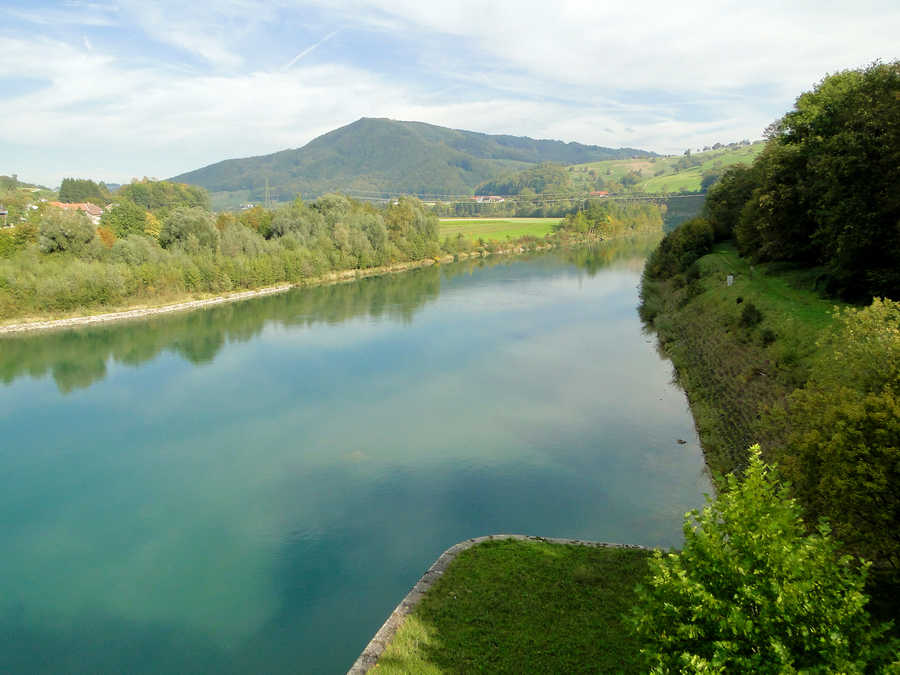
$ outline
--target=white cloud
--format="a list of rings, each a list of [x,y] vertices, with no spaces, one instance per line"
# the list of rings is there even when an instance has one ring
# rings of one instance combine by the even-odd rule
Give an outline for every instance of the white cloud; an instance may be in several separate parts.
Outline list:
[[[5,36],[0,76],[47,83],[5,100],[0,143],[13,149],[0,153],[0,172],[51,183],[66,175],[86,175],[119,181],[137,175],[169,176],[229,157],[261,154],[304,144],[319,134],[366,115],[418,120],[460,128],[679,153],[684,148],[759,136],[762,129],[827,72],[896,57],[892,27],[900,24],[900,7],[858,3],[850,13],[844,8],[799,2],[789,6],[703,3],[675,7],[661,0],[613,6],[567,0],[554,5],[504,1],[485,4],[467,0],[447,5],[414,1],[331,0],[300,6],[290,3],[226,0],[213,5],[123,0],[116,7],[71,2],[58,9],[15,11],[34,28]],[[267,52],[270,63],[255,57],[282,24],[302,26],[315,14],[320,38],[290,58],[303,42]],[[127,39],[131,30],[146,48],[139,64],[90,32],[92,25],[114,23]],[[70,44],[41,33],[41,25],[82,23],[81,43]],[[399,64],[371,58],[397,45],[415,56]],[[316,48],[341,33],[328,50]]]
[[[812,84],[827,71],[866,64],[877,57],[891,57],[896,50],[896,27],[900,21],[900,5],[885,3],[855,3],[852,12],[842,5],[816,2],[698,2],[676,5],[666,0],[650,0],[640,3],[602,3],[579,0],[543,3],[500,0],[490,3],[472,0],[449,3],[424,3],[417,0],[328,0],[329,7],[341,6],[347,18],[388,15],[419,30],[450,35],[532,76],[558,82],[629,89],[698,90],[739,87],[760,82],[777,82],[792,90]]]

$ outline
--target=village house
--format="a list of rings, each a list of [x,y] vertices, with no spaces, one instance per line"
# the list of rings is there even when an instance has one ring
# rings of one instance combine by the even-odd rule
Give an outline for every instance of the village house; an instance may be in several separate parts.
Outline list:
[[[103,209],[95,204],[89,203],[65,203],[53,201],[48,204],[65,210],[80,210],[86,214],[94,225],[99,225],[101,217],[103,213]]]

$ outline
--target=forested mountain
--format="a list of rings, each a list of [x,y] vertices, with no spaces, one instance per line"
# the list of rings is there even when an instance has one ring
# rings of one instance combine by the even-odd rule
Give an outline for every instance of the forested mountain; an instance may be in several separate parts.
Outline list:
[[[559,141],[461,131],[423,123],[369,118],[362,119],[318,137],[303,147],[256,157],[227,160],[174,177],[173,181],[202,186],[211,192],[216,206],[231,206],[240,201],[262,201],[267,178],[273,201],[288,201],[298,193],[308,198],[330,191],[372,191],[381,193],[444,194],[472,194],[474,186],[497,176],[544,162],[570,164],[621,158],[653,156],[649,152],[627,148],[615,149]]]

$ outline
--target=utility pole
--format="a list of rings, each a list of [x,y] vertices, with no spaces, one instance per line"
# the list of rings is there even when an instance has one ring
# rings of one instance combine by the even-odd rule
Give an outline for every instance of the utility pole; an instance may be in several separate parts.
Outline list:
[[[266,176],[265,183],[265,208],[270,210],[271,206],[270,193],[269,180]]]

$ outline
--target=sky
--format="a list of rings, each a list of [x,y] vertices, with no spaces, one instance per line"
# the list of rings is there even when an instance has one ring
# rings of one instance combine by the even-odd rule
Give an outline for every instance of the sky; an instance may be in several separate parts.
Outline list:
[[[761,138],[766,126],[789,110],[797,96],[831,72],[897,59],[900,3],[759,0],[688,2],[649,0],[642,2],[485,0],[339,0],[300,2],[281,0],[107,0],[85,1],[0,0],[0,173],[54,187],[67,175],[119,183],[144,176],[166,178],[229,158],[253,156],[301,146],[322,134],[366,116],[421,121],[455,128],[673,153],[723,142]]]

